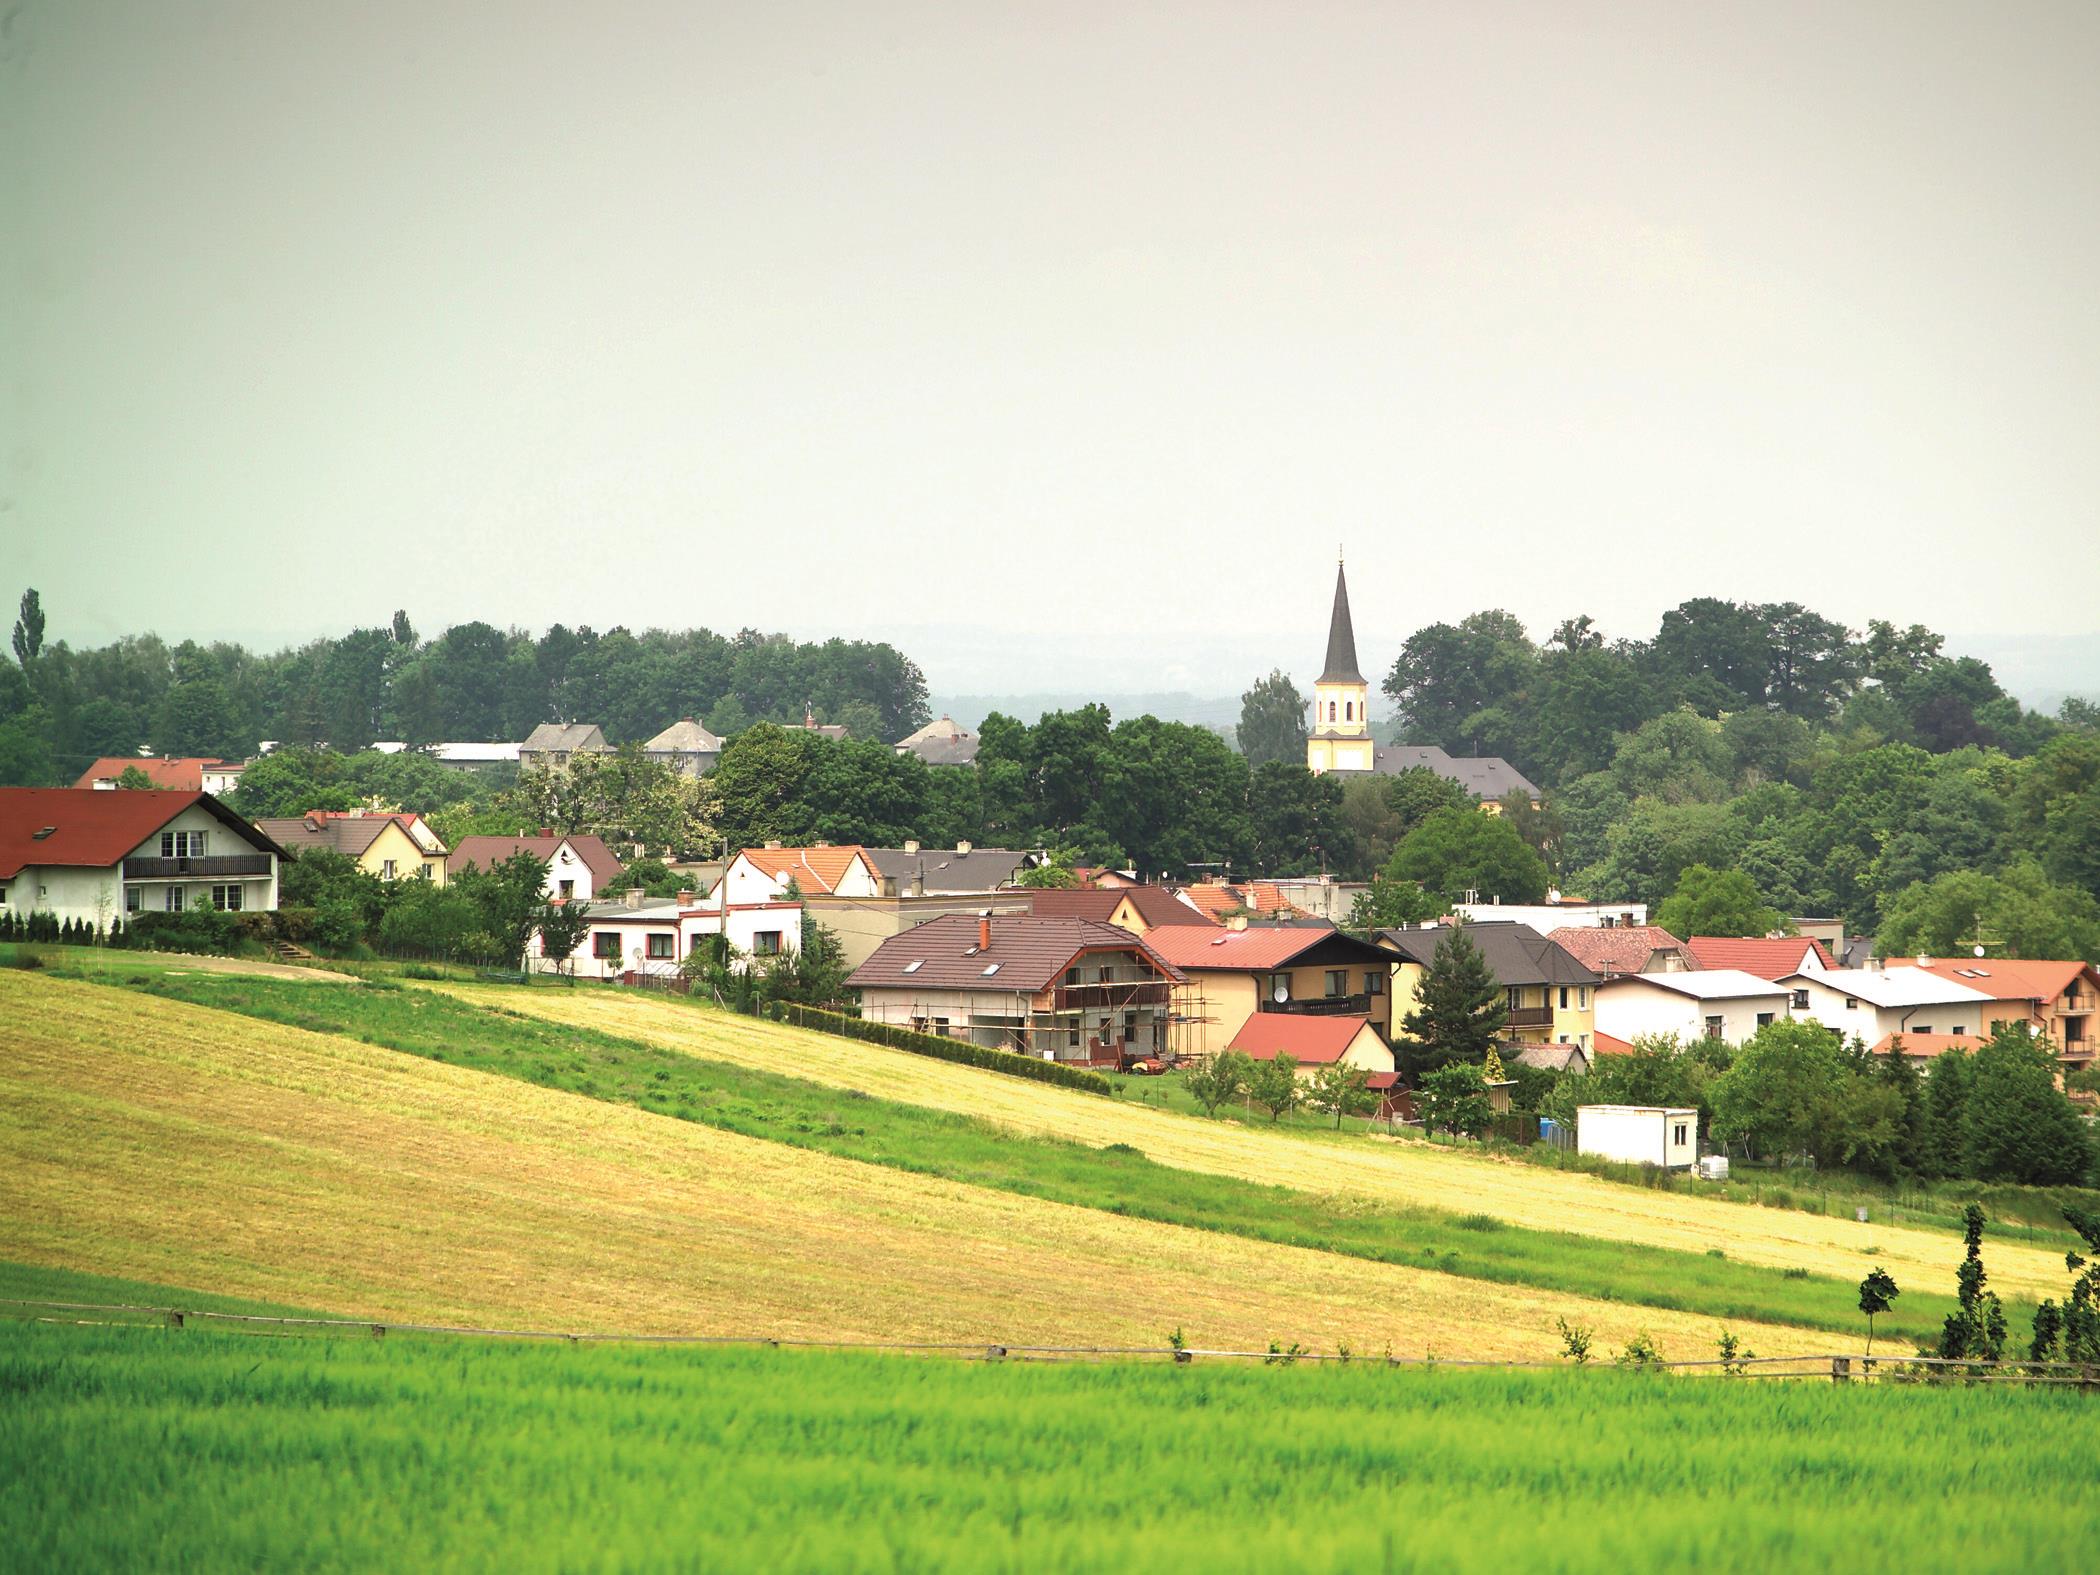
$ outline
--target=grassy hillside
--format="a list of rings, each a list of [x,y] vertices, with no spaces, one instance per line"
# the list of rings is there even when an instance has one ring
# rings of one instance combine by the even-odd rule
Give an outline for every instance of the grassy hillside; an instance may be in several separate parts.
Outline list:
[[[257,1337],[0,1327],[0,1524],[22,1569],[585,1567],[908,1569],[1358,1569],[1394,1567],[1762,1570],[1874,1563],[1891,1568],[2070,1569],[2089,1565],[2094,1490],[2075,1466],[2100,1450],[2100,1412],[2073,1390],[1839,1388],[1604,1372],[1495,1374],[1349,1367],[974,1364],[837,1354]]]
[[[350,1037],[458,1065],[602,1098],[826,1153],[1127,1215],[1537,1288],[1742,1320],[1780,1321],[1848,1334],[1861,1332],[1855,1280],[1803,1275],[1713,1256],[1510,1225],[1491,1216],[1374,1202],[1161,1165],[1126,1144],[1097,1147],[1016,1132],[973,1117],[825,1087],[821,1083],[525,1016],[431,991],[372,984],[347,986],[168,972],[144,977],[135,986],[199,1004]],[[1930,1341],[1955,1303],[1945,1291],[1912,1284],[1882,1329],[1890,1338]]]
[[[16,1027],[0,1063],[0,1258],[374,1317],[808,1338],[1150,1344],[1178,1325],[1198,1344],[1263,1346],[1272,1338],[1319,1347],[1485,1356],[1551,1355],[1555,1317],[1590,1324],[1613,1345],[1646,1327],[1672,1356],[1710,1353],[1716,1320],[1496,1284],[1134,1219],[864,1164],[286,1027],[86,983],[0,970],[0,1017]],[[1848,1348],[1850,1339],[1744,1324],[1738,1331],[1765,1352]]]
[[[788,1028],[671,998],[600,990],[506,990],[499,987],[433,986],[497,1009],[605,1031],[732,1063],[782,1072],[832,1086],[984,1117],[1020,1131],[1095,1145],[1128,1144],[1161,1164],[1369,1201],[1481,1213],[1517,1225],[1701,1254],[1718,1249],[1733,1260],[1857,1280],[1870,1256],[1907,1287],[1950,1287],[1963,1248],[1956,1235],[1657,1192],[1418,1143],[1351,1136],[1331,1140],[1185,1116],[997,1078],[877,1046]],[[1994,1239],[1988,1256],[1993,1289],[2030,1300],[2064,1294],[2062,1251]]]

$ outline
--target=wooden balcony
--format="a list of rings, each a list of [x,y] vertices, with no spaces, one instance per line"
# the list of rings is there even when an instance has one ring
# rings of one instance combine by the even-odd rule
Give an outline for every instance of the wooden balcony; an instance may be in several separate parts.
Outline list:
[[[1172,985],[1164,980],[1132,981],[1081,985],[1057,985],[1053,995],[1053,1011],[1123,1010],[1151,1006],[1166,1006],[1171,1000]]]
[[[203,879],[266,876],[271,872],[272,856],[264,853],[187,857],[127,857],[123,862],[123,877],[128,880]]]
[[[1508,1010],[1505,1026],[1512,1029],[1539,1028],[1551,1028],[1553,1021],[1553,1009],[1549,1007],[1513,1007]]]

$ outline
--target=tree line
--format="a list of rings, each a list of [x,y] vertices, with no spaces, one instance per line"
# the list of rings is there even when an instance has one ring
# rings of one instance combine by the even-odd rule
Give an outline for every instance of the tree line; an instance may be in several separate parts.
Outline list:
[[[705,629],[596,630],[557,624],[538,636],[477,621],[451,626],[433,638],[420,637],[404,611],[382,624],[267,655],[230,642],[166,642],[154,634],[129,636],[92,649],[45,641],[45,610],[33,589],[24,594],[13,632],[14,664],[0,663],[0,784],[41,785],[70,780],[97,757],[133,754],[144,745],[161,754],[246,759],[264,739],[354,753],[379,738],[409,742],[518,740],[549,719],[596,722],[613,742],[646,739],[673,721],[692,716],[726,737],[762,720],[801,723],[807,710],[859,738],[894,742],[930,719],[924,675],[889,644],[837,639],[805,643],[748,629],[729,636]]]

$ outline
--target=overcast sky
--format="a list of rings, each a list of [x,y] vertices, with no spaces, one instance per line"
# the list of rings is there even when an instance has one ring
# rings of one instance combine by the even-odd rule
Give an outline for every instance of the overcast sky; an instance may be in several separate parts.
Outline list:
[[[1847,620],[1922,621],[1985,648],[2022,634],[2100,636],[2092,572],[2100,448],[2100,4],[1985,4],[1311,4],[944,4],[52,3],[30,0],[0,24],[6,285],[0,293],[0,596],[39,585],[56,636],[84,644],[137,630],[278,644],[409,611],[416,623],[696,625],[892,638],[942,690],[1238,688],[1269,666],[1317,672],[1337,546],[1346,543],[1366,672],[1379,673],[1417,625],[1499,604],[1544,634],[1573,612],[1635,636],[1688,595],[1799,600]]]

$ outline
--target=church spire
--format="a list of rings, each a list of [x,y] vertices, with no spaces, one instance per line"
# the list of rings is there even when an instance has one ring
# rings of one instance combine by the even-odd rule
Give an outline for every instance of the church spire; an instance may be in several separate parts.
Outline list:
[[[1344,568],[1338,560],[1337,578],[1327,646],[1325,666],[1318,682],[1322,684],[1366,684],[1358,669],[1351,614]]]

